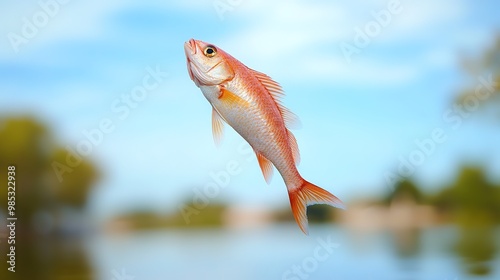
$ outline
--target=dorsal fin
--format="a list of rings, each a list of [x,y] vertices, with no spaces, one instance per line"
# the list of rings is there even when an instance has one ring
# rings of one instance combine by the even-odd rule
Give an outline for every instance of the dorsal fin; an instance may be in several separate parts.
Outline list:
[[[281,103],[281,97],[284,96],[284,92],[279,84],[267,75],[261,72],[248,68],[256,77],[267,90],[277,105],[283,119],[287,128],[295,128],[300,126],[300,122],[299,118]]]

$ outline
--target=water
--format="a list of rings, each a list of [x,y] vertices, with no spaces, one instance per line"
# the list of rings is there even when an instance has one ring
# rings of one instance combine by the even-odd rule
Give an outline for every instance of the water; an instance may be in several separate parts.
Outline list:
[[[500,259],[495,249],[500,243],[498,231],[494,234],[491,246],[493,253],[484,258],[474,252],[474,245],[470,252],[455,249],[463,247],[459,231],[452,227],[444,227],[420,231],[416,230],[367,234],[350,231],[334,226],[316,226],[311,229],[310,237],[303,235],[295,225],[283,225],[266,228],[230,230],[220,229],[186,230],[163,230],[116,234],[96,235],[86,240],[88,255],[97,279],[131,280],[152,279],[218,279],[287,279],[291,280],[312,279],[395,279],[399,280],[412,279],[460,280],[465,279],[500,279]],[[476,272],[484,276],[471,276],[471,270]],[[474,244],[478,240],[468,240]],[[478,258],[484,261],[478,263]]]

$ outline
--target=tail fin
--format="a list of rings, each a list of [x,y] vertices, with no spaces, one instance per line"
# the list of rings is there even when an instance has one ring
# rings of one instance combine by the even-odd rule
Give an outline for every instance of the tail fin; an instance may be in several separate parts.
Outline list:
[[[294,217],[298,225],[303,232],[308,236],[307,206],[317,204],[325,204],[329,205],[333,207],[344,209],[345,208],[343,204],[340,199],[335,196],[327,191],[315,185],[304,180],[303,184],[299,187],[293,191],[289,191],[289,196],[290,202]]]

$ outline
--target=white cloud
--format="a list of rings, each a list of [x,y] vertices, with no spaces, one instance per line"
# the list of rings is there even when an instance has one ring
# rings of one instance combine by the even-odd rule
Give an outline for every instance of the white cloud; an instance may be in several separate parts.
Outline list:
[[[223,45],[236,50],[244,50],[251,47],[252,52],[247,55],[252,59],[256,57],[265,60],[278,57],[284,57],[298,52],[326,41],[332,42],[346,37],[346,32],[337,28],[348,15],[341,6],[331,3],[312,3],[306,4],[299,1],[285,2],[256,1],[247,3],[234,13],[241,17],[243,21],[249,22],[246,27],[222,41]]]
[[[318,80],[322,80],[324,82],[329,81],[333,83],[363,84],[378,85],[392,85],[400,83],[408,82],[418,76],[418,70],[413,66],[409,65],[389,64],[379,60],[364,60],[359,63],[354,63],[347,64],[343,58],[333,56],[325,57],[317,56],[319,57],[312,57],[303,62],[303,67],[299,73],[301,77]],[[294,77],[295,79],[300,77]]]
[[[95,38],[103,35],[104,31],[102,27],[103,20],[114,10],[125,4],[118,0],[112,0],[103,2],[83,1],[70,1],[66,4],[59,6],[53,16],[50,16],[47,25],[40,27],[33,38],[30,38],[27,43],[19,46],[20,53],[27,53],[35,51],[44,46],[60,41],[76,40],[80,41],[90,38]],[[5,40],[1,41],[0,45],[4,51],[0,58],[10,59],[15,59],[14,53],[7,35],[10,31],[22,37],[22,30],[25,23],[22,18],[27,18],[31,23],[35,14],[45,13],[37,1],[33,1],[28,5],[23,2],[9,2],[9,7],[4,9],[12,12],[7,14],[4,20],[7,23],[0,28],[0,33],[5,35]]]
[[[426,35],[427,32],[436,31],[436,27],[443,23],[456,20],[465,14],[466,10],[466,4],[462,1],[449,0],[435,1],[430,0],[414,1],[409,1],[407,0],[402,2],[403,11],[398,15],[395,26],[395,31],[407,34],[411,36],[420,35]]]
[[[365,53],[372,46],[383,47],[391,46],[396,42],[404,45],[416,40],[425,40],[421,37],[431,32],[443,32],[434,26],[447,21],[454,21],[466,11],[464,3],[455,1],[447,0],[437,2],[429,0],[415,2],[401,1],[404,10],[399,15],[394,15],[391,24],[382,31],[380,36],[373,38],[370,44],[358,54],[353,63],[347,63],[339,47],[341,42],[352,43],[355,34],[354,27],[362,27],[374,18],[370,12],[386,9],[388,1],[375,0],[362,7],[355,3],[340,2],[336,3],[327,2],[279,1],[259,1],[245,2],[233,12],[236,16],[225,21],[242,21],[247,25],[235,33],[223,35],[219,45],[245,63],[249,62],[258,70],[267,71],[258,67],[263,66],[269,71],[277,73],[283,72],[290,73],[292,79],[300,78],[315,80],[319,78],[375,84],[406,82],[418,76],[419,71],[424,72],[427,67],[433,67],[437,61],[431,59],[426,61],[431,64],[425,65],[416,59],[420,54],[407,58],[415,62],[412,67],[407,61],[388,63],[381,58],[373,59],[373,55]],[[449,63],[451,58],[447,57],[442,63]]]

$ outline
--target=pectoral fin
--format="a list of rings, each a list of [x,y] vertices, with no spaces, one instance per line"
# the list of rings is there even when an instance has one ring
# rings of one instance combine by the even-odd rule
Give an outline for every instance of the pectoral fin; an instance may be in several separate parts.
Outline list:
[[[216,146],[218,147],[222,141],[224,132],[224,122],[222,118],[217,111],[213,107],[212,112],[212,126],[213,138]]]
[[[232,92],[222,87],[221,87],[220,91],[219,100],[220,100],[227,105],[230,106],[235,107],[233,106],[242,107],[248,107],[249,105],[247,101],[243,99],[239,96]]]
[[[248,102],[237,95],[221,86],[220,89],[220,93],[218,99],[223,103],[222,106],[239,107],[247,107],[249,106]],[[212,128],[214,141],[217,147],[222,142],[224,130],[224,119],[222,115],[213,107],[212,114]]]

